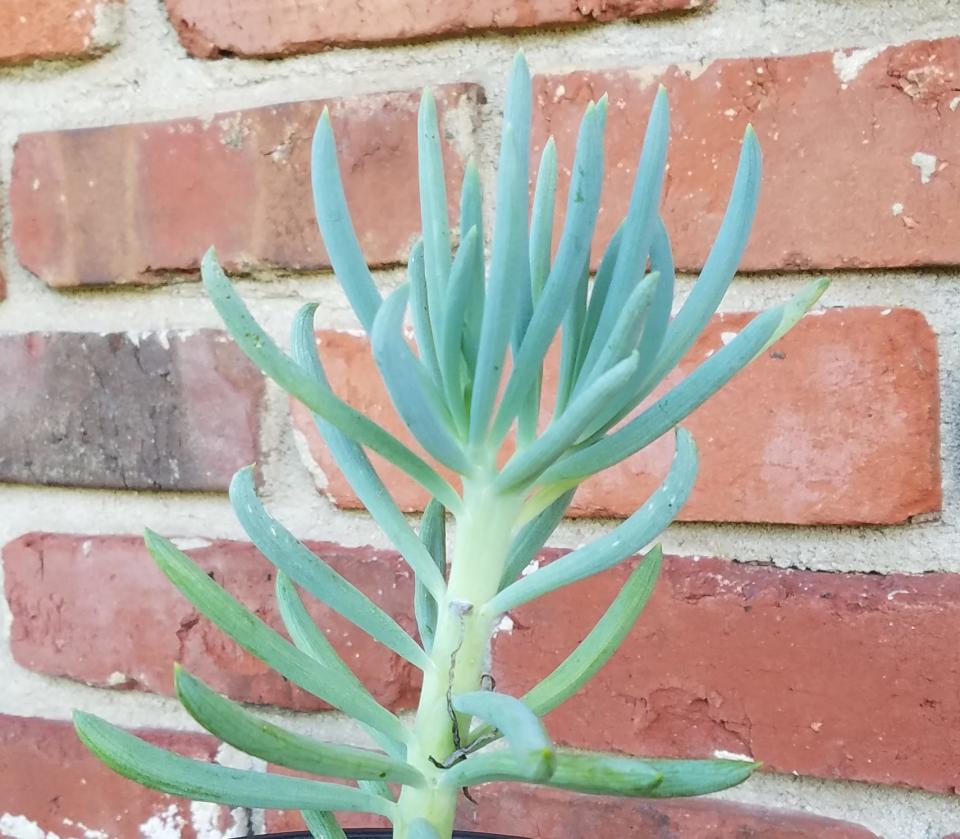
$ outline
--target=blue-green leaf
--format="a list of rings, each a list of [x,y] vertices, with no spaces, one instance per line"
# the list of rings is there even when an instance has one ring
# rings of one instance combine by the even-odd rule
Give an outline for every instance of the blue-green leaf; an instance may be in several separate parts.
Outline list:
[[[741,783],[746,780],[761,767],[762,763],[742,760],[718,759],[691,760],[651,758],[643,761],[663,776],[663,782],[651,793],[653,798],[672,798],[704,795],[726,789]]]
[[[653,272],[636,286],[626,300],[612,329],[603,340],[594,342],[584,361],[580,376],[574,391],[575,395],[581,392],[598,376],[603,374],[613,366],[636,350],[641,334],[645,328],[646,316],[659,280],[659,275]],[[637,352],[638,362],[641,356]]]
[[[475,161],[471,159],[466,166],[462,185],[460,217],[460,241],[463,242],[471,229],[476,228],[478,232],[479,246],[472,273],[478,278],[476,285],[471,287],[469,300],[465,311],[463,333],[463,351],[471,384],[476,369],[485,296],[485,286],[483,244],[482,192],[479,174]]]
[[[175,665],[175,688],[179,699],[190,715],[208,731],[225,742],[248,754],[274,764],[323,776],[353,779],[372,779],[396,782],[415,787],[425,786],[425,780],[420,772],[408,764],[368,750],[320,742],[261,719],[234,702],[219,695],[180,667]]]
[[[348,680],[344,680],[337,669],[324,666],[293,646],[224,590],[185,554],[164,538],[148,530],[145,536],[146,546],[161,570],[195,607],[242,647],[294,683],[346,713],[370,725],[398,742],[406,742],[406,732],[399,719],[372,699],[368,693],[359,690]]]
[[[582,275],[583,266],[588,257],[598,211],[603,172],[603,136],[606,114],[606,97],[596,104],[588,105],[580,127],[568,200],[566,220],[555,260],[517,356],[501,402],[491,434],[494,440],[502,440],[518,412],[523,399],[541,371],[545,354],[572,300],[574,290]]]
[[[685,430],[678,428],[676,432],[676,448],[670,472],[662,484],[643,506],[611,532],[518,580],[496,595],[483,609],[490,616],[505,612],[544,594],[609,568],[631,555],[648,543],[671,522],[688,497],[695,481],[698,461],[696,447],[692,438]]]
[[[438,385],[442,381],[438,352],[433,335],[427,293],[423,241],[419,238],[413,246],[408,262],[407,273],[410,289],[410,299],[411,319],[420,360],[428,370],[433,380]]]
[[[410,287],[404,284],[391,293],[380,308],[371,331],[371,342],[374,358],[380,370],[392,402],[407,427],[421,445],[439,462],[461,474],[469,474],[472,468],[462,449],[451,433],[442,397],[408,346],[403,333],[403,319]]]
[[[618,463],[651,443],[687,416],[761,353],[775,340],[791,328],[822,294],[828,284],[824,279],[811,284],[787,303],[758,315],[729,343],[716,352],[682,381],[656,402],[614,433],[563,458],[545,472],[544,479],[553,481],[578,480]]]
[[[445,315],[439,351],[443,383],[447,404],[455,422],[464,438],[468,421],[462,380],[463,364],[462,347],[466,314],[474,288],[483,282],[480,231],[475,227],[470,229],[458,248],[444,302]]]
[[[312,186],[317,220],[332,267],[362,325],[369,333],[381,301],[380,295],[365,260],[351,220],[341,181],[334,137],[328,109],[324,108],[313,136],[311,166]]]
[[[532,96],[529,71],[521,54],[516,59],[508,89],[497,178],[496,211],[489,280],[484,307],[478,356],[472,392],[470,422],[470,443],[475,446],[486,437],[487,431],[505,360],[505,353],[517,313],[519,289],[529,287],[528,236],[528,198],[529,138]]]
[[[553,230],[555,210],[557,174],[557,156],[555,143],[552,135],[547,140],[542,152],[535,189],[530,228],[530,269],[533,304],[537,303],[548,278],[551,262]]]
[[[433,559],[439,572],[443,575],[446,571],[446,532],[445,511],[442,505],[432,498],[424,512],[421,524],[420,539]],[[421,641],[428,654],[432,648],[438,613],[437,601],[418,578],[415,585],[415,612]]]
[[[587,309],[589,278],[589,253],[580,272],[580,279],[574,289],[572,301],[563,319],[561,342],[561,352],[560,367],[553,416],[558,417],[565,411],[577,381],[582,348],[581,344]]]
[[[346,835],[333,814],[327,811],[309,810],[302,810],[301,814],[308,829],[314,839],[347,839]]]
[[[596,674],[617,650],[639,617],[651,594],[658,578],[662,560],[662,548],[657,544],[635,568],[614,600],[588,635],[561,664],[522,697],[522,701],[538,716],[543,716],[564,702]]]
[[[515,492],[536,480],[540,474],[577,440],[586,426],[607,408],[612,397],[619,392],[630,378],[637,365],[638,355],[634,353],[601,375],[579,395],[559,418],[555,419],[535,443],[513,455],[494,481],[494,489],[504,494]]]
[[[275,592],[280,616],[291,639],[298,649],[321,664],[324,668],[336,674],[336,678],[344,684],[349,684],[358,692],[367,696],[370,703],[377,702],[336,651],[308,613],[292,581],[284,572],[278,570],[275,579]],[[360,722],[361,726],[383,751],[398,759],[405,758],[406,747],[369,724]]]
[[[676,365],[702,331],[717,308],[731,282],[747,242],[755,214],[759,193],[762,165],[759,144],[752,128],[748,126],[743,142],[738,166],[729,202],[717,236],[697,281],[677,315],[668,328],[655,364],[648,378],[648,382],[656,382]]]
[[[618,256],[620,244],[623,234],[623,223],[621,223],[613,234],[602,256],[591,290],[578,345],[578,357],[575,374],[582,368],[587,352],[592,345],[601,314],[612,279]]]
[[[248,467],[238,471],[231,481],[229,495],[238,520],[253,542],[269,561],[317,598],[392,651],[424,670],[430,667],[429,659],[422,648],[385,612],[352,584],[331,568],[290,533],[282,524],[267,513],[255,491],[252,468]]]
[[[227,328],[245,354],[268,376],[315,413],[357,442],[377,452],[409,475],[454,512],[460,507],[456,493],[435,471],[430,465],[377,424],[336,397],[326,382],[310,374],[282,352],[252,316],[218,264],[215,252],[211,248],[202,261],[202,274],[205,287]]]
[[[501,589],[515,581],[543,547],[562,519],[573,498],[575,490],[568,490],[533,519],[523,526],[511,543],[500,584]]]
[[[517,767],[529,781],[541,781],[550,777],[555,767],[555,750],[539,718],[521,701],[513,697],[491,691],[476,691],[453,696],[453,705],[458,712],[472,716],[490,724],[500,732],[508,743]]]
[[[427,297],[434,342],[440,345],[445,315],[445,292],[451,265],[451,247],[445,179],[435,99],[429,89],[425,89],[422,95],[418,116],[418,144],[420,200],[424,247]]]
[[[662,549],[657,544],[631,573],[620,592],[591,631],[561,664],[520,699],[537,716],[541,718],[571,697],[598,672],[617,650],[635,623],[651,595],[661,567]],[[495,726],[485,725],[471,733],[471,741],[477,741],[491,734]]]
[[[614,755],[558,749],[556,753],[556,766],[552,775],[540,782],[547,786],[583,793],[629,797],[648,797],[654,794],[663,780],[662,774],[645,760]],[[528,781],[523,768],[510,751],[491,751],[475,755],[447,770],[440,778],[440,784],[447,789],[495,781]]]
[[[351,440],[338,429],[315,414],[314,420],[336,463],[360,500],[403,556],[405,560],[434,595],[438,597],[443,590],[443,578],[433,573],[431,557],[397,506],[362,448]],[[326,378],[317,353],[312,326],[315,304],[309,304],[300,310],[294,320],[291,333],[292,353],[298,364],[324,385]],[[444,481],[447,490],[441,500],[445,503],[454,502],[456,511],[460,508],[459,498]]]
[[[377,796],[343,785],[226,767],[183,757],[148,743],[92,714],[75,712],[74,721],[78,736],[87,747],[114,771],[146,787],[195,800],[256,808],[297,809],[306,808],[368,812],[392,818],[396,807]]]
[[[661,85],[652,107],[617,256],[616,262],[597,328],[597,334],[604,336],[610,334],[628,297],[644,273],[656,221],[664,177],[669,130],[669,107],[665,89]]]

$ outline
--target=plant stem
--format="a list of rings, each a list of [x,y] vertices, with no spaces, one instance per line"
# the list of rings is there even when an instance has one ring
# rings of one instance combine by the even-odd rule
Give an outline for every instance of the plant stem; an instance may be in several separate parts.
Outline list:
[[[465,482],[463,512],[458,520],[446,595],[438,610],[438,619],[431,656],[432,666],[426,672],[406,760],[421,771],[428,781],[427,786],[419,789],[404,787],[398,800],[397,816],[394,827],[394,839],[408,839],[410,822],[422,818],[434,827],[440,839],[450,839],[460,791],[439,788],[437,782],[445,770],[434,765],[431,758],[443,764],[467,737],[470,719],[456,714],[456,726],[451,715],[451,698],[458,694],[478,690],[487,667],[493,618],[481,616],[481,607],[496,594],[521,505],[516,497],[499,496],[493,492],[490,481]]]

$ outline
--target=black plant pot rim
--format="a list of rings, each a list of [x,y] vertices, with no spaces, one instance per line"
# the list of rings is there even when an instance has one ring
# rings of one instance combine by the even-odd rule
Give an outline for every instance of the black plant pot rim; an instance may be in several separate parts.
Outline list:
[[[351,839],[390,839],[394,833],[391,828],[356,829],[345,829],[346,835]],[[521,837],[477,832],[454,830],[453,839],[522,839]],[[311,834],[307,832],[294,831],[259,835],[256,839],[312,839]]]

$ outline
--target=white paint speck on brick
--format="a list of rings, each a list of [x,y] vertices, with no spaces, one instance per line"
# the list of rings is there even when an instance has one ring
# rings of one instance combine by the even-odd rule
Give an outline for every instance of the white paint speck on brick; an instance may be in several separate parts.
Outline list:
[[[897,202],[891,205],[891,212],[893,216],[900,216],[903,212],[904,208],[903,203]]]
[[[937,169],[938,161],[937,157],[931,154],[917,151],[911,156],[911,164],[915,166],[919,169],[921,182],[923,184],[929,183],[933,175]]]
[[[833,65],[836,73],[841,82],[845,85],[856,79],[865,66],[882,52],[885,47],[879,46],[867,49],[839,50],[833,54]]]
[[[180,814],[176,805],[170,805],[167,809],[153,816],[140,826],[140,831],[145,839],[181,839],[182,830],[186,822]]]
[[[4,813],[0,818],[0,835],[14,839],[59,839],[55,833],[47,833],[35,822],[30,820],[23,816]]]

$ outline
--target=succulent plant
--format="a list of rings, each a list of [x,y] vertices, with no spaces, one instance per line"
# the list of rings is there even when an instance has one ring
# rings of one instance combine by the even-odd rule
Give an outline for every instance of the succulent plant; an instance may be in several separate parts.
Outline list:
[[[295,317],[289,355],[256,323],[210,251],[202,262],[203,283],[234,339],[260,369],[309,408],[340,470],[414,572],[418,639],[315,555],[263,508],[250,467],[236,473],[229,492],[237,516],[254,543],[276,567],[276,598],[290,641],[247,610],[168,540],[148,531],[146,545],[161,569],[204,616],[288,679],[358,721],[379,748],[364,749],[319,742],[265,721],[177,667],[176,692],[189,713],[214,735],[251,755],[290,769],[352,781],[353,785],[209,765],[167,752],[86,713],[76,713],[76,729],[87,746],[118,772],[147,786],[201,800],[251,807],[300,809],[316,839],[344,837],[331,811],[362,811],[390,818],[396,839],[446,839],[451,833],[460,790],[494,780],[540,784],[584,793],[661,798],[709,793],[744,781],[758,766],[747,760],[666,760],[577,751],[553,745],[541,720],[601,669],[636,622],[658,578],[661,547],[650,548],[594,628],[557,668],[519,699],[496,691],[488,679],[491,635],[504,612],[622,562],[648,546],[675,517],[694,486],[698,457],[693,438],[676,425],[795,324],[826,288],[820,280],[786,303],[757,315],[738,335],[656,400],[647,399],[688,350],[721,302],[745,246],[757,203],[761,164],[757,137],[747,128],[729,204],[701,274],[673,317],[675,275],[669,239],[659,212],[668,141],[668,100],[662,88],[654,99],[627,215],[607,247],[590,284],[591,247],[601,196],[606,97],[588,105],[580,125],[563,228],[554,249],[557,156],[552,140],[543,149],[529,212],[530,76],[522,54],[513,66],[506,102],[489,261],[484,257],[480,175],[471,163],[463,176],[458,237],[450,230],[435,99],[425,91],[419,110],[419,180],[423,235],[411,251],[407,281],[383,300],[354,234],[341,183],[330,116],[324,111],[314,136],[312,177],[318,221],[334,271],[365,330],[394,408],[430,460],[459,476],[459,490],[422,456],[333,394],[317,353],[311,304]],[[581,481],[629,457],[675,427],[675,452],[668,475],[646,503],[609,533],[529,573],[522,574],[560,521]],[[423,672],[422,691],[414,719],[401,719],[375,700],[307,615],[300,587]],[[417,533],[395,503],[367,455],[368,449],[401,469],[431,495]],[[541,409],[544,358],[555,340],[560,343],[559,380],[551,413]],[[415,339],[414,352],[403,332],[408,309]],[[446,516],[457,524],[447,556]]]

